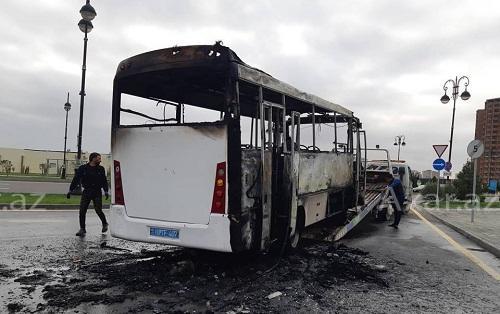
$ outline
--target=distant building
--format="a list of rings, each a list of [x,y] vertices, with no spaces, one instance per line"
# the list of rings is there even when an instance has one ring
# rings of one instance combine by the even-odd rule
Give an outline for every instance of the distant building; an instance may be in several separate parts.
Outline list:
[[[477,110],[476,115],[475,139],[481,140],[485,146],[485,152],[478,160],[478,172],[483,184],[488,184],[491,180],[500,181],[500,98],[486,100],[484,109]]]
[[[435,178],[437,179],[439,175],[437,171],[431,170],[425,170],[423,171],[422,172],[421,179],[430,179]]]
[[[15,174],[35,174],[60,175],[61,173],[63,162],[63,151],[43,150],[26,149],[6,148],[0,148],[0,174],[8,172]],[[70,175],[74,174],[77,152],[66,152],[67,168],[67,174]],[[100,164],[106,169],[107,175],[111,170],[111,164],[112,162],[110,154],[101,154],[102,163]],[[90,153],[86,152],[82,152],[82,162],[87,162]]]

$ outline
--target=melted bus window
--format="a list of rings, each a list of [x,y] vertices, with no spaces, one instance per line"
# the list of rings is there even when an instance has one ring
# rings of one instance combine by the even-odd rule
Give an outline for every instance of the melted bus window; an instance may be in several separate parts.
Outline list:
[[[177,104],[170,102],[139,97],[123,93],[121,96],[120,126],[128,126],[132,125],[136,126],[154,124],[173,124],[186,123],[209,122],[213,122],[221,120],[221,112],[200,107],[196,107],[184,104]]]

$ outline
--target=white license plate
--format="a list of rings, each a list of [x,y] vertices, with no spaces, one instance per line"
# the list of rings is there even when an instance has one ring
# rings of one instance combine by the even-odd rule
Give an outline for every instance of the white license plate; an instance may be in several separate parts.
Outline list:
[[[150,227],[150,235],[153,236],[166,238],[177,239],[179,238],[179,230],[177,229],[171,229],[154,227]]]

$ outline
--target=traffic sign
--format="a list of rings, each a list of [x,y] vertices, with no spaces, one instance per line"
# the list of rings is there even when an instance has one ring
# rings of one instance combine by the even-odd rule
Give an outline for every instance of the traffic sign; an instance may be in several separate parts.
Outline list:
[[[484,152],[484,144],[479,140],[474,140],[470,142],[467,148],[467,152],[469,156],[473,159],[476,159],[480,157]]]
[[[446,163],[443,159],[439,158],[433,161],[433,167],[434,169],[439,171],[444,169],[445,167],[445,163]]]
[[[498,181],[493,179],[490,179],[489,181],[488,188],[492,193],[496,192],[498,184]]]
[[[452,164],[451,162],[447,162],[445,163],[445,167],[444,169],[449,172],[449,170],[450,172],[452,168]]]
[[[439,158],[440,157],[441,157],[446,150],[448,146],[449,145],[433,145],[433,147],[435,151]]]

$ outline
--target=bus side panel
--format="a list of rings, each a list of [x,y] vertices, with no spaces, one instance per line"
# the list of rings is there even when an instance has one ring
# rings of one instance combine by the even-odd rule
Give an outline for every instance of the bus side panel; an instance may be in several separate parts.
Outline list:
[[[199,224],[209,224],[217,165],[218,163],[227,162],[227,131],[225,125],[206,125],[202,126],[182,125],[129,128],[120,128],[116,130],[115,139],[112,149],[113,158],[120,162],[126,214],[130,217],[171,222]],[[225,206],[227,210],[227,196]]]
[[[349,186],[353,184],[353,157],[349,154],[340,154],[324,152],[318,153],[313,153],[301,152],[297,154],[300,158],[298,195],[312,193],[333,188],[341,188]]]
[[[323,192],[325,193],[316,194],[305,197],[303,201],[305,213],[305,227],[309,226],[326,218],[327,216],[327,206],[328,192]]]

